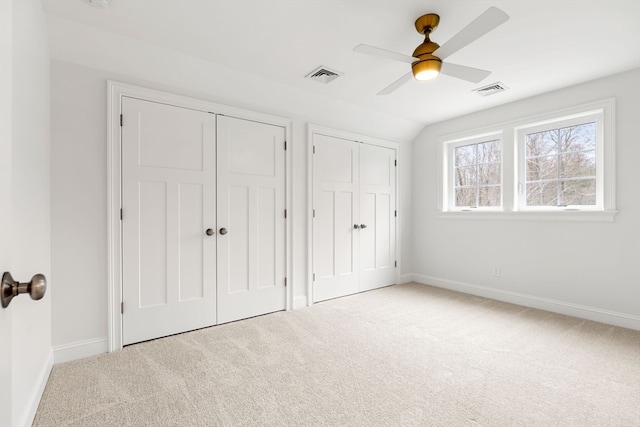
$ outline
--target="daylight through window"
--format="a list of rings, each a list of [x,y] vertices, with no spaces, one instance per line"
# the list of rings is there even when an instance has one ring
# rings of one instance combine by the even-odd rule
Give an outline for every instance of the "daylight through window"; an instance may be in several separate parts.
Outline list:
[[[475,208],[480,207],[495,207],[501,205],[501,173],[500,169],[501,153],[501,147],[499,139],[485,142],[458,146],[454,148],[455,206]]]
[[[526,134],[525,139],[525,176],[526,206],[556,206],[563,207],[573,205],[596,205],[596,122],[581,124]]]
[[[516,121],[476,133],[469,133],[441,139],[442,191],[439,205],[443,212],[485,212],[477,217],[491,218],[506,217],[501,212],[511,212],[510,217],[539,218],[543,215],[553,219],[568,218],[594,220],[612,220],[615,215],[615,151],[612,127],[614,99],[609,99],[531,118]],[[574,215],[566,212],[583,213]]]

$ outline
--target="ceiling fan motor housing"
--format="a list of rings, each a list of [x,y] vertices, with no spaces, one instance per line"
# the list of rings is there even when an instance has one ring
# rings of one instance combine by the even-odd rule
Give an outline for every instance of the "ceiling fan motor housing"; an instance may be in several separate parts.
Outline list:
[[[430,55],[440,47],[437,43],[431,41],[429,37],[430,33],[435,30],[439,22],[439,15],[435,14],[426,14],[417,19],[415,23],[416,30],[421,34],[425,34],[425,39],[423,43],[418,46],[414,51],[412,56],[418,58],[423,59],[423,56]]]
[[[435,30],[439,22],[439,16],[436,14],[426,14],[417,19],[415,23],[416,30],[420,33],[425,35],[425,39],[423,43],[418,46],[414,51],[412,56],[418,59],[416,62],[412,63],[412,70],[414,77],[418,80],[428,80],[436,77],[440,72],[442,64],[442,60],[433,54],[440,46],[436,43],[431,41],[429,37],[430,33]]]

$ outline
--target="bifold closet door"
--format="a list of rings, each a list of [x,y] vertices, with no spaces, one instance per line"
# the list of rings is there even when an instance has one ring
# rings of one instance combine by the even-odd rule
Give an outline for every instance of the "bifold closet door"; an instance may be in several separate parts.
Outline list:
[[[123,122],[122,129],[122,195],[123,219],[122,223],[123,343],[128,344],[212,325],[216,323],[216,278],[215,273],[216,251],[215,236],[207,236],[207,229],[216,229],[215,192],[215,115],[203,112],[132,98],[124,97],[122,103]]]
[[[313,267],[314,280],[313,285],[313,301],[315,302],[359,292],[358,264],[359,258],[358,232],[354,227],[359,220],[358,203],[359,176],[358,143],[329,136],[313,134],[314,151],[313,158]]]
[[[286,308],[285,201],[285,128],[226,116],[218,116],[217,140],[218,206],[217,220],[218,268],[217,272],[218,298],[218,324],[281,310]]]

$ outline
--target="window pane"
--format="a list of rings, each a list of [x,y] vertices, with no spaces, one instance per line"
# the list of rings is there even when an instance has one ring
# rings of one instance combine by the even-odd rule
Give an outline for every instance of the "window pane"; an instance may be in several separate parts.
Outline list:
[[[525,138],[526,164],[525,174],[527,197],[526,195],[527,206],[555,206],[578,205],[592,205],[596,203],[595,179],[596,175],[596,122],[590,122],[581,124],[557,128],[535,133],[527,134]]]
[[[476,174],[477,166],[471,166],[469,167],[463,167],[455,169],[455,187],[462,186],[476,186]]]
[[[526,198],[528,206],[558,206],[558,192],[557,181],[548,181],[546,182],[535,182],[527,183],[526,188]]]
[[[572,152],[586,150],[595,150],[596,146],[596,124],[592,122],[559,129],[561,136],[561,148],[563,152]]]
[[[535,181],[551,179],[557,179],[558,173],[557,156],[553,155],[553,156],[538,157],[527,160],[526,167],[526,181]]]
[[[491,140],[454,147],[452,163],[454,178],[452,189],[456,207],[488,207],[501,206],[501,152],[502,146],[500,140]],[[482,195],[478,196],[481,190]]]
[[[475,152],[476,143],[471,145],[461,146],[455,148],[454,161],[455,161],[454,166],[459,167],[463,166],[467,166],[476,164],[476,150]]]
[[[478,206],[501,206],[501,201],[500,186],[489,186],[487,187],[479,187],[479,197]]]
[[[560,155],[561,177],[565,178],[588,177],[594,177],[596,174],[596,167],[595,150],[591,151],[581,152]]]
[[[526,152],[526,157],[547,156],[545,155],[555,154],[559,151],[557,149],[558,147],[556,141],[554,140],[549,132],[536,132],[538,133],[527,134],[525,138]]]
[[[580,180],[575,180],[561,181],[560,184],[562,191],[562,205],[594,205],[596,202],[596,179],[582,179]]]
[[[456,206],[476,207],[476,187],[467,188],[469,187],[462,188],[455,188]]]
[[[486,164],[478,166],[478,185],[495,184],[501,184],[500,175],[500,163],[494,163],[492,164]]]
[[[500,162],[501,154],[501,145],[499,140],[477,144],[477,159],[478,163],[485,163]]]

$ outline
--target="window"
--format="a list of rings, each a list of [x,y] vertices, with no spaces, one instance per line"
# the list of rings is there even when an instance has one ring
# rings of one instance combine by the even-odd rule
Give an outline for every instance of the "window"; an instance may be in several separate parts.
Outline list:
[[[519,218],[612,220],[615,214],[614,185],[614,144],[612,128],[613,100],[607,100],[546,115],[497,126],[491,132],[478,135],[462,136],[441,139],[442,171],[442,194],[440,204],[442,212],[479,212],[477,217]]]
[[[516,134],[519,152],[518,161],[518,208],[522,210],[604,210],[604,193],[603,170],[604,166],[603,117],[604,111],[601,109],[563,117],[531,125],[526,125],[517,129]]]
[[[596,205],[596,126],[595,122],[581,124],[526,134],[524,138],[525,154],[525,188],[526,195],[524,199],[527,206],[549,206]]]
[[[465,208],[492,207],[501,207],[501,143],[498,139],[462,145],[452,145],[453,171],[454,175],[453,206]]]

